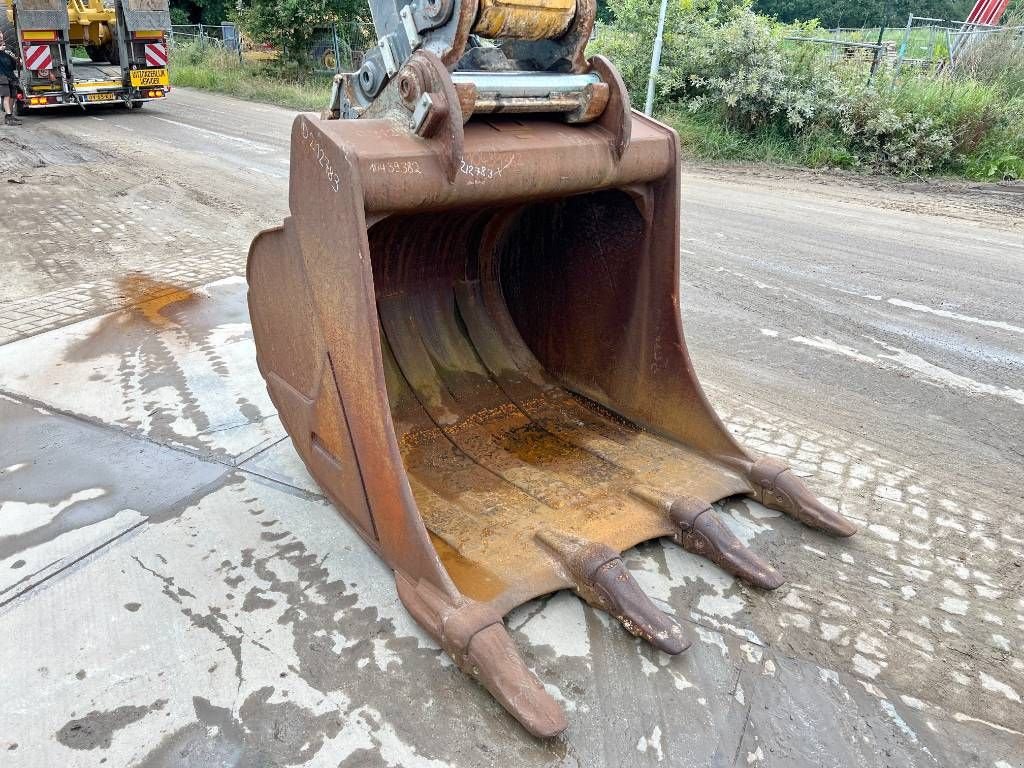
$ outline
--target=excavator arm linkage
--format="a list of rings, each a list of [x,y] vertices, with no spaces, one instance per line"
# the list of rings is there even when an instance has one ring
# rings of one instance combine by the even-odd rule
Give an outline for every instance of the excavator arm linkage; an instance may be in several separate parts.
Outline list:
[[[293,127],[289,218],[255,238],[248,261],[249,300],[259,365],[280,416],[312,475],[360,535],[394,570],[399,596],[415,619],[532,734],[551,737],[566,728],[565,714],[521,659],[501,617],[532,597],[567,588],[667,654],[679,654],[690,644],[680,624],[650,601],[622,563],[621,553],[643,541],[666,536],[757,588],[772,589],[783,583],[779,573],[739,541],[711,505],[726,496],[747,496],[831,535],[852,536],[853,523],[821,503],[785,464],[750,454],[733,439],[703,395],[687,352],[679,311],[679,143],[672,129],[632,111],[622,80],[608,60],[583,57],[595,20],[592,0],[370,0],[379,41],[357,72],[337,77],[329,109],[321,116],[299,115]]]

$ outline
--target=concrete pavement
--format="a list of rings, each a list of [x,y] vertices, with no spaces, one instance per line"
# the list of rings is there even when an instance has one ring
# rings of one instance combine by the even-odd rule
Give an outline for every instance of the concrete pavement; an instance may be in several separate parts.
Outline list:
[[[783,571],[789,583],[769,595],[742,586],[707,562],[656,541],[633,550],[627,564],[647,592],[686,624],[695,646],[678,659],[653,652],[571,596],[555,595],[522,607],[506,619],[528,662],[570,713],[571,730],[550,744],[533,741],[422,633],[398,603],[389,573],[321,497],[282,432],[256,370],[240,275],[251,234],[284,215],[288,112],[183,90],[142,115],[107,111],[33,122],[20,141],[44,166],[0,165],[23,181],[3,188],[4,202],[19,214],[0,224],[10,276],[0,313],[24,324],[0,341],[0,622],[6,700],[0,719],[0,754],[14,766],[388,765],[961,766],[1021,767],[1024,753],[1024,548],[1019,501],[1024,242],[1018,222],[1001,225],[1000,212],[944,209],[931,193],[826,184],[818,178],[692,171],[685,179],[683,292],[690,349],[712,399],[736,436],[756,450],[783,457],[863,529],[852,541],[831,541],[746,500],[720,505],[731,528]],[[39,200],[81,209],[88,198],[97,232],[50,235]],[[37,239],[51,239],[49,272],[26,261]]]

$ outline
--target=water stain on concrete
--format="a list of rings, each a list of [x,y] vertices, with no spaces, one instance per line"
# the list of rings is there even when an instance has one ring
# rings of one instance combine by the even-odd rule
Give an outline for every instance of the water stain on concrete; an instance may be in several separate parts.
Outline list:
[[[243,682],[242,669],[242,653],[243,635],[239,629],[232,624],[223,610],[215,606],[209,606],[208,612],[204,613],[187,607],[181,609],[181,613],[191,622],[194,627],[208,631],[220,639],[231,653],[235,661],[235,670],[240,686]]]
[[[242,551],[240,570],[250,571],[260,585],[259,597],[276,601],[275,607],[264,609],[251,605],[255,613],[264,610],[269,620],[291,629],[296,663],[293,669],[305,683],[326,695],[339,691],[352,701],[344,716],[364,719],[371,741],[396,745],[415,751],[411,745],[416,744],[422,760],[464,760],[467,765],[492,764],[494,755],[487,755],[486,744],[504,743],[512,764],[547,764],[565,755],[562,742],[540,743],[512,727],[505,711],[481,688],[475,686],[455,665],[444,664],[442,651],[422,644],[415,636],[399,636],[392,621],[371,605],[360,605],[359,596],[341,579],[332,578],[323,555],[308,551],[302,541],[291,535],[274,543],[266,556],[258,556],[251,550]],[[426,720],[446,724],[444,736],[423,740],[422,729]],[[379,694],[383,674],[396,696],[382,698]],[[449,743],[473,744],[456,755],[450,753]],[[351,755],[346,765],[375,765]],[[466,719],[467,708],[476,714]],[[552,671],[546,668],[538,671],[543,675]]]
[[[248,592],[245,597],[242,608],[243,611],[250,612],[260,609],[265,609],[273,607],[277,602],[262,596],[262,590],[258,587],[254,586]]]
[[[205,452],[224,453],[223,440],[210,435],[260,422],[265,418],[264,407],[249,399],[248,393],[238,387],[233,361],[237,356],[236,344],[246,342],[250,336],[246,304],[235,283],[227,281],[194,289],[160,281],[141,273],[132,273],[119,280],[119,290],[128,307],[103,317],[88,333],[69,344],[62,354],[62,363],[100,366],[95,371],[110,390],[119,390],[127,412],[118,418],[120,425],[143,432],[158,442],[175,444]],[[219,399],[221,407],[210,410],[210,398]]]
[[[142,273],[132,273],[119,279],[119,294],[129,305],[125,311],[108,314],[88,336],[77,341],[67,349],[64,359],[69,363],[91,361],[108,355],[120,358],[117,375],[122,392],[127,402],[132,402],[142,395],[150,412],[151,427],[169,428],[179,414],[170,411],[153,394],[167,386],[183,395],[182,416],[191,419],[200,431],[210,428],[210,424],[188,387],[186,374],[167,342],[159,333],[139,332],[139,327],[173,331],[177,329],[188,334],[191,342],[201,344],[203,340],[193,338],[195,329],[183,328],[184,311],[197,303],[199,296],[192,290],[156,280]],[[129,421],[128,426],[139,429],[142,423]]]
[[[198,766],[229,765],[250,768],[274,768],[281,766],[305,764],[315,757],[327,739],[333,739],[341,730],[344,723],[339,712],[331,711],[318,715],[291,702],[271,702],[275,689],[268,685],[250,694],[243,703],[236,718],[228,708],[219,707],[202,697],[193,697],[193,704],[197,721],[175,731],[164,738],[153,751],[136,764],[136,768],[194,768]]]
[[[123,355],[132,351],[124,348],[123,332],[125,328],[140,321],[146,325],[161,328],[177,325],[175,313],[196,303],[199,297],[194,290],[158,280],[141,273],[130,273],[118,279],[118,298],[127,304],[125,311],[108,314],[86,338],[80,340],[70,347],[65,356],[67,362],[87,361],[105,355]]]
[[[13,503],[24,511],[34,511],[38,524],[16,535],[10,525],[0,532],[0,561],[11,562],[9,567],[14,573],[2,577],[4,587],[26,570],[37,571],[44,559],[14,556],[57,541],[61,536],[102,523],[128,509],[156,523],[171,518],[188,508],[188,500],[200,487],[221,481],[223,464],[202,461],[181,452],[131,440],[116,432],[75,418],[46,413],[30,404],[0,398],[0,467],[9,462],[13,445],[38,457],[13,475],[0,476],[0,504]],[[95,530],[107,530],[111,536],[122,531],[100,526]],[[30,583],[35,577],[30,573],[24,577]],[[132,524],[131,515],[124,515],[128,525]],[[102,494],[90,489],[104,489]]]
[[[90,750],[100,748],[107,749],[111,746],[114,733],[140,720],[151,712],[162,709],[167,703],[167,699],[161,699],[148,706],[133,706],[125,705],[109,711],[92,711],[83,717],[69,721],[56,734],[57,741],[73,750]]]
[[[391,768],[381,755],[378,749],[360,749],[355,751],[339,764],[338,768]]]

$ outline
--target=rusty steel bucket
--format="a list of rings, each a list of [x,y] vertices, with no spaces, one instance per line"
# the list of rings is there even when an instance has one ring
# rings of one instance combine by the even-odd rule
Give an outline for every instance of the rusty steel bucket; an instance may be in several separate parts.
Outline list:
[[[299,453],[327,496],[394,571],[400,597],[410,612],[468,674],[475,676],[533,735],[550,736],[566,728],[565,714],[523,663],[501,619],[523,601],[566,588],[619,619],[627,630],[673,655],[689,645],[679,624],[653,604],[625,569],[619,554],[645,540],[666,536],[752,584],[769,589],[783,583],[779,573],[739,542],[713,511],[712,502],[735,495],[751,497],[823,531],[846,537],[856,530],[849,521],[821,504],[783,463],[750,455],[730,435],[703,395],[688,355],[679,314],[679,148],[673,130],[639,114],[627,113],[627,142],[597,122],[579,126],[544,119],[491,117],[467,122],[455,174],[450,173],[451,154],[385,119],[327,120],[300,115],[293,128],[289,219],[253,242],[248,269],[250,307],[260,370]]]

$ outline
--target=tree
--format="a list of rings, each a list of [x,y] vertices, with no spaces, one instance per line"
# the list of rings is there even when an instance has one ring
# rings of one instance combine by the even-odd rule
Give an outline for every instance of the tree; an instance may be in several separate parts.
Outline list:
[[[238,20],[247,36],[258,43],[270,43],[280,48],[285,59],[296,62],[303,62],[307,57],[312,41],[318,37],[316,29],[324,27],[368,19],[369,13],[366,0],[255,0],[243,0],[238,7]]]
[[[173,24],[200,24],[217,25],[228,19],[235,4],[233,0],[171,0],[170,5]]]
[[[865,0],[853,4],[845,0],[755,0],[753,7],[758,12],[776,17],[783,22],[817,19],[826,27],[874,27],[883,23],[899,25],[905,23],[910,13],[920,17],[941,18],[947,20],[964,20],[973,4],[972,0]]]

